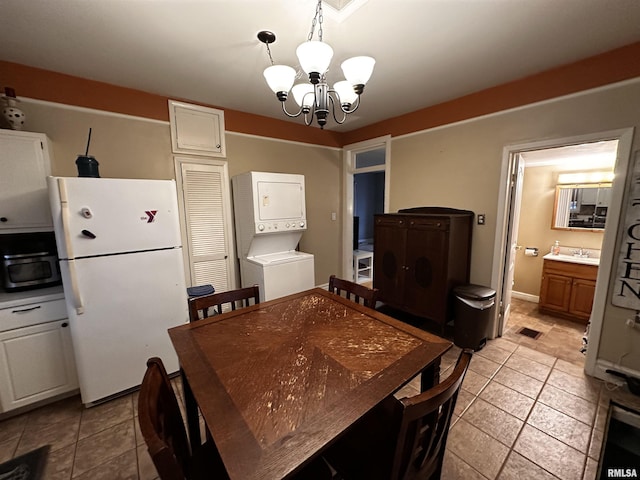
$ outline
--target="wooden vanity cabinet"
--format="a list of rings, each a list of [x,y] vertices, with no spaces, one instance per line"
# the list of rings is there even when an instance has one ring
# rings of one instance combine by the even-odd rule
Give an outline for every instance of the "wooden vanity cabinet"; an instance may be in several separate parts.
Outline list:
[[[594,298],[598,267],[594,265],[589,265],[544,259],[540,293],[539,312],[545,313],[581,322],[586,324],[590,317]]]
[[[472,225],[474,214],[469,211],[435,207],[427,207],[402,211],[396,214],[375,214],[374,227],[374,287],[380,291],[377,299],[394,308],[437,322],[443,328],[452,315],[451,291],[454,286],[469,283],[470,258]]]

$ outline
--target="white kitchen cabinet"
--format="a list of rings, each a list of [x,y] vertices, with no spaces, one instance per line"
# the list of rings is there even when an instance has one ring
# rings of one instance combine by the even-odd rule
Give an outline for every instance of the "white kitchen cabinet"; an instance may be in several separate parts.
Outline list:
[[[595,205],[598,195],[598,188],[592,187],[594,188],[582,188],[581,191],[582,196],[581,201],[581,205]]]
[[[75,390],[78,386],[70,329],[66,318],[59,318],[66,315],[63,299],[52,301],[17,305],[0,310],[0,320],[4,329],[0,334],[0,411],[4,412],[28,405]],[[27,325],[14,328],[19,325]]]
[[[610,202],[611,192],[611,188],[599,188],[598,191],[599,189],[597,200],[597,205],[600,207],[608,207]]]
[[[0,233],[13,233],[49,230],[53,229],[46,182],[46,178],[50,173],[50,162],[51,156],[50,143],[45,135],[36,133],[6,130],[0,130]]]
[[[169,100],[169,108],[171,128],[172,152],[179,154],[187,154],[220,157],[226,157],[224,112],[221,110]]]

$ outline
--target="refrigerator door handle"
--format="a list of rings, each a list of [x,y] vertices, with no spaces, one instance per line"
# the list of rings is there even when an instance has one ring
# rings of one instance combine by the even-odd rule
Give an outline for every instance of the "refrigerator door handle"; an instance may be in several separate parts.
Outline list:
[[[76,269],[75,264],[75,260],[69,260],[68,263],[70,281],[73,298],[73,303],[75,308],[78,315],[84,314],[84,308],[77,279]]]
[[[64,182],[64,178],[57,178],[61,210],[61,214],[62,232],[64,232],[64,240],[67,254],[67,258],[71,259],[75,258],[73,252],[73,247],[71,239],[71,234],[69,230],[70,222],[70,216],[69,205],[67,196],[66,183]]]

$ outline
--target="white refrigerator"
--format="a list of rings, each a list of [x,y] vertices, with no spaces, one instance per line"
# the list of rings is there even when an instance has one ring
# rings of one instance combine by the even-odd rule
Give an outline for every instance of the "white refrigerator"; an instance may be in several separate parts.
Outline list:
[[[178,361],[167,332],[168,328],[188,322],[187,298],[175,182],[164,180],[113,179],[84,177],[78,178],[48,177],[48,185],[60,265],[82,400],[88,406],[140,385],[146,368],[146,360],[154,355],[162,358],[168,372],[178,371]]]

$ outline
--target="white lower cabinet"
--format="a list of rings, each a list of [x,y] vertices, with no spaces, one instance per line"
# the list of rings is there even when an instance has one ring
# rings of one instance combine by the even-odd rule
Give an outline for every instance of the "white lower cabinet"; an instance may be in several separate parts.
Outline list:
[[[0,332],[0,411],[8,411],[77,389],[78,385],[68,320],[64,319]]]

